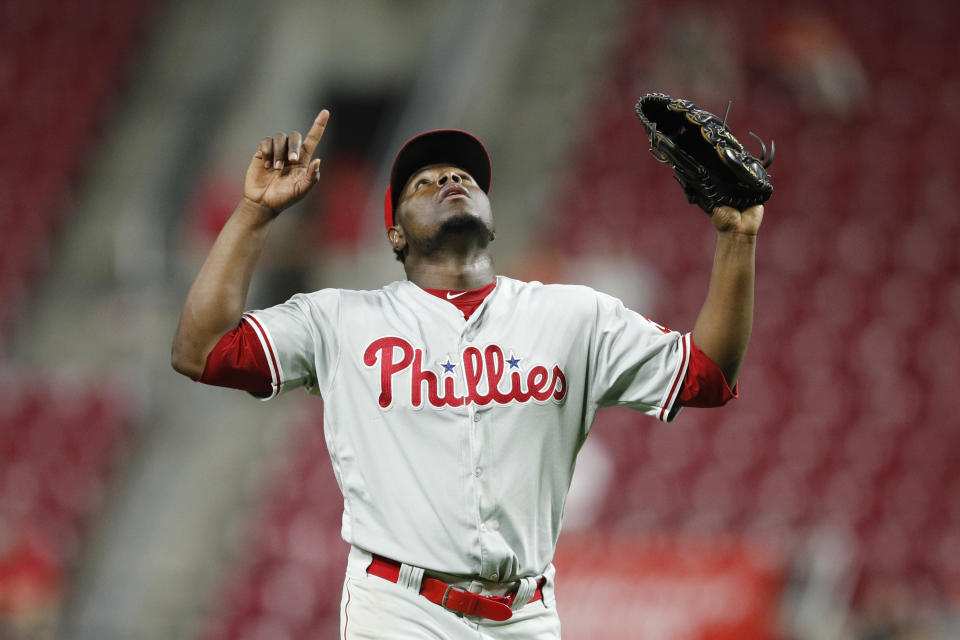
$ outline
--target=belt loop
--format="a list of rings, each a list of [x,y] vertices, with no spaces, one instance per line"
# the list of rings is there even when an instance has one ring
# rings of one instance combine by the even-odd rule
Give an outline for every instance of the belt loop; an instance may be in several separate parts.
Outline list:
[[[483,589],[483,583],[474,579],[467,588],[466,591],[473,593],[478,594],[482,593]]]
[[[397,584],[403,587],[419,592],[425,569],[406,564],[401,564]]]
[[[528,577],[520,579],[520,584],[512,602],[510,606],[512,610],[518,610],[528,603],[533,596],[537,588],[539,580],[539,576],[535,577]]]

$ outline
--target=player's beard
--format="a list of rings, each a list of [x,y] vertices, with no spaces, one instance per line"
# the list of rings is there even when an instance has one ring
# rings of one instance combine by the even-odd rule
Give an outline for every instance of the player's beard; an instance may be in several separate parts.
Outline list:
[[[448,249],[452,244],[465,245],[472,244],[479,249],[485,249],[494,238],[494,232],[486,226],[482,220],[476,216],[463,212],[452,216],[443,221],[437,231],[432,237],[420,238],[408,236],[408,242],[417,254],[428,256],[436,254]]]

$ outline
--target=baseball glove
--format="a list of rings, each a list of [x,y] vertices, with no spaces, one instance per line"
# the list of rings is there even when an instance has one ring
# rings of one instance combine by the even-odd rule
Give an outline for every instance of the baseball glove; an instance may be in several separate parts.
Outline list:
[[[675,99],[661,92],[644,95],[636,104],[636,114],[648,133],[652,155],[662,163],[671,165],[674,174],[691,204],[696,204],[710,215],[717,206],[726,205],[741,210],[767,201],[773,193],[772,183],[765,169],[772,163],[775,150],[772,140],[769,157],[766,146],[760,138],[751,132],[760,143],[762,150],[759,160],[751,155],[735,137],[726,125],[726,116],[723,120],[687,100]]]

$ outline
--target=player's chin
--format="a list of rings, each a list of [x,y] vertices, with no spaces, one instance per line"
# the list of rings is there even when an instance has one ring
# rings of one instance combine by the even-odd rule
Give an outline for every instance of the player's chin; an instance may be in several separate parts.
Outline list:
[[[442,212],[440,223],[441,228],[446,227],[454,228],[467,227],[478,223],[482,224],[482,220],[475,212],[470,209],[451,209]]]
[[[460,235],[473,233],[485,237],[491,234],[492,230],[485,220],[474,212],[470,210],[448,212],[440,224],[439,231],[440,234],[456,234]]]

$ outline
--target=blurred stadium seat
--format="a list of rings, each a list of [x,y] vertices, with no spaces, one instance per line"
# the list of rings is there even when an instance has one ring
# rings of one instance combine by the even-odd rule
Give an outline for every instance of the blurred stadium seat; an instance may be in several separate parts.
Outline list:
[[[20,141],[17,153],[4,154],[0,167],[0,257],[0,352],[14,329],[37,278],[49,258],[73,179],[85,169],[95,129],[109,118],[112,101],[124,78],[124,70],[150,0],[98,0],[94,2],[70,0],[63,2],[0,2],[0,39],[3,43],[3,54],[0,58],[0,92],[4,97],[0,111],[0,134],[4,139]]]
[[[80,382],[61,379],[43,380],[38,377],[20,374],[4,376],[0,384],[4,402],[0,417],[0,630],[8,623],[20,627],[22,619],[32,619],[39,610],[54,615],[61,605],[63,576],[75,568],[81,542],[101,506],[132,425],[133,417],[132,407],[116,393]],[[25,600],[22,596],[25,591],[34,594]]]

